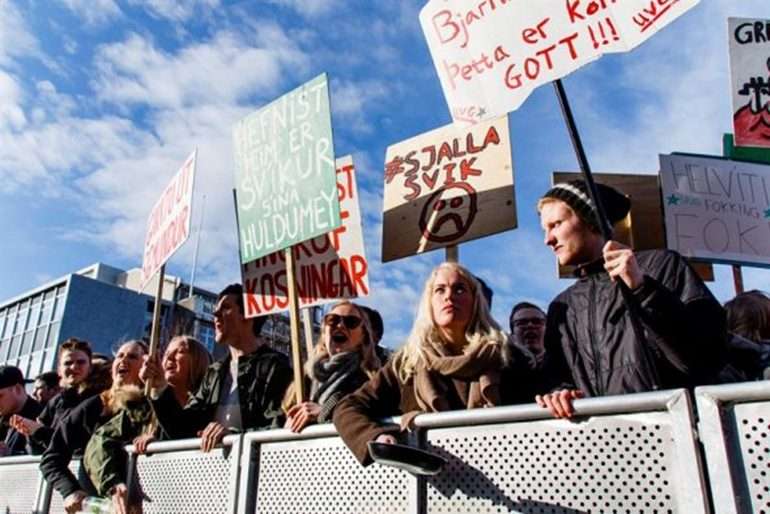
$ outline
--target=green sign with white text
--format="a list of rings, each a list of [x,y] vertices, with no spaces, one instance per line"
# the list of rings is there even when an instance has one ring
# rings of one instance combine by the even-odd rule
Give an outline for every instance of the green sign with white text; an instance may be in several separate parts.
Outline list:
[[[261,257],[336,229],[341,225],[337,187],[327,74],[322,74],[243,119],[234,128],[235,174],[241,262],[245,264]]]

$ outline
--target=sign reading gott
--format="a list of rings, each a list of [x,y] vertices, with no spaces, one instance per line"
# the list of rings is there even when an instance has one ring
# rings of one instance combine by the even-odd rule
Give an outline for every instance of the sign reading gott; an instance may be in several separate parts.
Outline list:
[[[323,74],[286,94],[238,123],[234,129],[235,163],[235,176],[241,260],[245,263],[333,230],[341,225],[337,192],[327,76]]]

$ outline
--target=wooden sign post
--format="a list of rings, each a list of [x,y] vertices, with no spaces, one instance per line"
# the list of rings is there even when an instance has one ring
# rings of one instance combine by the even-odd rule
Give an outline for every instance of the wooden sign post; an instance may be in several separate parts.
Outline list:
[[[300,334],[299,323],[300,317],[296,283],[295,264],[295,260],[293,254],[293,249],[290,247],[285,250],[289,304],[291,344],[292,361],[294,376],[294,384],[297,404],[304,402],[304,384],[300,344]]]

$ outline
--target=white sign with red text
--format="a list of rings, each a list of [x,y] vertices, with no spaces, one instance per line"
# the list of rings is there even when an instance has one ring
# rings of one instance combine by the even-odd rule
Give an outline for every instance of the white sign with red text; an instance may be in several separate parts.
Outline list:
[[[629,51],[697,4],[699,0],[487,0],[469,2],[465,0],[430,0],[421,10],[420,21],[454,121],[464,123],[475,123],[505,114],[518,108],[536,87],[564,76],[605,53]]]
[[[187,159],[165,188],[151,211],[148,221],[143,255],[142,276],[142,289],[167,261],[177,249],[181,247],[189,237],[191,222],[194,179],[196,165],[197,149]]]
[[[351,157],[347,156],[336,160],[337,191],[339,199],[342,224],[339,228],[318,237],[293,245],[299,302],[301,308],[318,305],[347,298],[363,297],[369,294],[368,263],[365,256],[361,217],[355,169]],[[289,306],[285,256],[285,251],[279,251],[242,265],[242,272],[245,294],[246,317],[265,315],[288,310]]]

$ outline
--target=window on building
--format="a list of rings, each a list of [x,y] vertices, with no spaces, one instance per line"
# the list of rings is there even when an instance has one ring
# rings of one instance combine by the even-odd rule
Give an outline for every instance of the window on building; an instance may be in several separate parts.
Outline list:
[[[42,369],[43,363],[43,351],[32,353],[30,359],[30,363],[28,373],[26,376],[30,378],[34,378],[44,370]]]
[[[33,351],[41,350],[45,347],[45,343],[49,325],[42,325],[38,327],[34,341]]]
[[[41,324],[50,322],[53,310],[53,298],[46,298],[43,302],[42,307],[42,311],[40,319]]]
[[[21,336],[19,335],[12,336],[9,352],[7,356],[7,360],[18,358],[21,341]]]
[[[56,297],[55,312],[54,310],[53,320],[56,321],[60,320],[62,317],[65,305],[64,287],[60,287],[58,290],[59,292]]]
[[[48,335],[47,344],[46,346],[50,348],[56,346],[58,335],[59,330],[60,322],[51,323]]]
[[[14,335],[21,334],[24,330],[26,324],[28,313],[28,307],[25,305],[19,309],[14,329]]]
[[[25,332],[23,336],[21,349],[20,350],[20,355],[31,353],[33,348],[32,349],[34,337],[34,330],[30,330]]]

